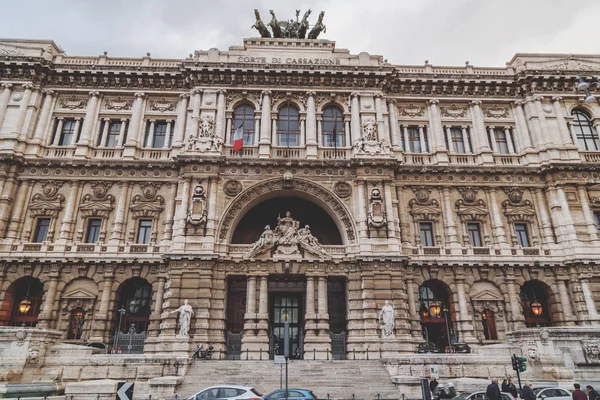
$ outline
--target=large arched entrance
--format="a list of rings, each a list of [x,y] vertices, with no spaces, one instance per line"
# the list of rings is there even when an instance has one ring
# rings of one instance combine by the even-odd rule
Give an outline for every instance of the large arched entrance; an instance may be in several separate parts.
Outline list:
[[[42,299],[44,292],[43,286],[39,279],[31,277],[23,277],[12,283],[5,294],[2,306],[2,321],[2,325],[35,327],[38,321],[38,316],[41,310]]]
[[[439,280],[432,279],[425,282],[419,287],[419,310],[423,339],[427,342],[433,343],[439,351],[443,351],[448,348],[454,343],[458,341],[457,332],[454,326],[454,307],[450,300],[452,297],[449,289],[446,284]]]
[[[521,302],[523,311],[525,325],[528,327],[542,327],[551,326],[552,322],[551,317],[551,311],[549,305],[550,289],[547,285],[540,281],[532,280],[524,283],[520,291]]]

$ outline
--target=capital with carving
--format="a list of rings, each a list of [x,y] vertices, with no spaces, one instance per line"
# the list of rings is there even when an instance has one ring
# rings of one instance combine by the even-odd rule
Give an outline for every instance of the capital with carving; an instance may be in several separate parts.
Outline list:
[[[357,98],[361,95],[357,92],[352,92],[351,95],[352,98]]]
[[[397,100],[395,99],[387,99],[387,101],[388,103],[396,105],[397,104]]]
[[[90,97],[98,97],[100,94],[100,92],[98,91],[90,91],[89,94]]]
[[[227,92],[227,90],[225,89],[218,89],[218,94],[221,95],[225,95]]]
[[[437,105],[439,102],[439,100],[437,99],[432,99],[427,102],[432,105]]]
[[[13,84],[8,82],[4,82],[6,83],[2,83],[1,86],[5,89],[9,89],[13,87]]]
[[[563,97],[559,96],[553,96],[552,99],[553,102],[559,102],[563,100]]]
[[[269,90],[264,90],[260,93],[264,96],[270,96],[272,92]]]
[[[189,93],[183,93],[179,95],[179,98],[182,99],[187,99],[191,96],[190,95]]]
[[[34,88],[34,87],[33,83],[26,83],[22,84],[22,87],[26,90],[30,90]]]
[[[308,91],[307,93],[306,91],[306,95],[309,97],[313,97],[316,96],[316,92],[312,91]]]
[[[43,93],[50,97],[54,95],[56,92],[54,90],[50,89],[42,89],[42,93]]]
[[[139,99],[143,98],[144,96],[145,98],[145,93],[141,92],[136,92],[135,94],[134,92],[134,97],[138,98]]]
[[[482,103],[482,101],[480,100],[472,100],[471,103],[473,106],[480,106]]]
[[[196,88],[192,90],[192,94],[197,95],[201,94],[203,93],[203,89],[199,88]]]
[[[375,98],[382,98],[383,96],[384,95],[380,92],[375,92],[374,95]]]
[[[532,97],[532,98],[534,101],[541,102],[543,100],[543,96],[538,94],[537,94]]]
[[[525,101],[523,100],[518,100],[514,101],[514,104],[517,106],[523,106],[525,105]]]

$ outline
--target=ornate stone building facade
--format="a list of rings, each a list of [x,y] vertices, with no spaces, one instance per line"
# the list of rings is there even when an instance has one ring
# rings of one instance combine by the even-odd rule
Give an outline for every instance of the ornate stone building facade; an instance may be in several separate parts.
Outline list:
[[[412,66],[391,65],[382,56],[349,53],[328,40],[252,38],[226,51],[198,51],[183,60],[67,56],[51,41],[3,40],[0,44],[0,290],[0,325],[45,327],[61,331],[64,342],[113,342],[116,330],[146,332],[145,353],[188,352],[197,344],[209,342],[231,358],[246,350],[251,358],[268,358],[279,351],[284,316],[292,322],[294,357],[344,357],[351,348],[358,359],[368,349],[382,349],[386,354],[415,353],[418,342],[430,342],[442,350],[458,341],[476,347],[507,342],[509,332],[551,327],[593,326],[600,322],[600,275],[597,260],[600,256],[600,146],[597,127],[600,109],[597,102],[585,103],[576,76],[600,74],[600,56],[518,54],[503,68]],[[194,312],[188,337],[177,337],[177,309],[187,299]],[[379,316],[386,300],[394,307],[393,333],[382,336]],[[232,150],[236,130],[242,130],[243,149]],[[25,299],[30,303],[26,313],[19,309]]]

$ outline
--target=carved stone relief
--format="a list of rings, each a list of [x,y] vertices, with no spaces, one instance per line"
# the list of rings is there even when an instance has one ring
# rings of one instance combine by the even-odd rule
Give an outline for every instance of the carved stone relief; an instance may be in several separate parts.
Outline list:
[[[122,96],[117,96],[117,97],[110,99],[107,100],[105,104],[106,109],[117,111],[126,110],[130,110],[132,106],[132,100],[128,100],[121,97]]]
[[[219,153],[223,142],[222,138],[216,136],[214,131],[215,123],[213,117],[209,115],[201,116],[199,121],[198,132],[187,137],[185,147],[186,151],[194,151],[204,153]]]
[[[200,226],[205,227],[207,220],[207,215],[206,202],[205,191],[202,185],[197,185],[194,190],[191,201],[189,211],[188,209],[187,223],[193,227],[194,229],[198,229]]]
[[[66,98],[62,98],[59,103],[60,107],[60,108],[72,110],[77,109],[82,109],[86,108],[88,100],[85,98],[73,95],[71,96]]]
[[[369,211],[367,216],[367,220],[368,226],[375,229],[379,229],[383,227],[387,226],[387,217],[384,208],[383,200],[381,194],[380,189],[374,187],[371,191],[369,201]]]
[[[237,180],[228,180],[224,185],[223,189],[225,193],[229,196],[235,196],[239,194],[242,191],[243,187],[241,182]]]
[[[483,112],[485,117],[490,118],[507,118],[509,115],[508,109],[497,105],[493,105],[492,107],[483,108]]]
[[[132,217],[135,221],[142,218],[153,219],[152,228],[150,240],[151,244],[157,242],[157,223],[160,219],[160,215],[164,209],[164,198],[158,194],[161,184],[148,182],[141,184],[141,196],[139,193],[132,198],[130,209]],[[129,231],[129,242],[133,243],[137,224],[134,224]]]
[[[345,198],[351,195],[352,191],[352,186],[348,183],[343,181],[339,181],[337,182],[336,182],[333,189],[334,189],[334,193],[340,197],[341,198]]]
[[[174,111],[175,109],[175,102],[173,101],[168,100],[164,97],[163,97],[158,100],[155,100],[150,103],[150,110],[153,111],[161,111],[159,112]]]
[[[467,111],[465,107],[457,106],[456,104],[452,104],[452,105],[445,107],[440,107],[442,117],[455,118],[462,118],[466,117],[466,113]]]
[[[406,117],[423,117],[425,114],[425,107],[421,106],[414,105],[413,103],[409,103],[408,105],[399,105],[398,108],[398,112],[399,116]]]

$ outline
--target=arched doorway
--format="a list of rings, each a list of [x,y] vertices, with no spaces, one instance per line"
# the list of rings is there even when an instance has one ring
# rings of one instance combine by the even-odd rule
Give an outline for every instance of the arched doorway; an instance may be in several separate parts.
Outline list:
[[[147,332],[148,328],[151,311],[152,287],[145,279],[139,278],[131,278],[124,282],[119,288],[117,292],[117,304],[119,308],[115,310],[116,322],[119,331],[125,333],[130,331],[132,326],[136,333]]]
[[[284,216],[286,212],[290,211],[293,219],[299,221],[299,226],[302,227],[309,224],[311,232],[319,241],[323,245],[343,245],[340,233],[333,219],[321,208],[314,203],[303,198],[287,196],[282,196],[266,200],[255,206],[246,213],[237,225],[232,238],[232,244],[249,244],[255,242],[260,236],[263,231],[265,226],[268,225],[274,229],[277,225],[277,220],[278,216]]]
[[[10,285],[5,295],[4,304],[9,312],[5,320],[7,325],[14,326],[36,327],[38,320],[38,316],[41,310],[42,299],[44,292],[43,286],[39,279],[31,277],[24,277],[17,280]]]
[[[550,290],[542,281],[532,280],[524,283],[520,291],[520,295],[525,323],[526,327],[542,327],[551,326],[551,311],[549,307],[549,298]]]
[[[419,288],[419,311],[423,337],[424,341],[434,343],[440,351],[446,350],[449,345],[458,341],[458,335],[453,323],[454,307],[450,300],[451,296],[449,288],[441,281],[437,280],[430,280],[423,283]]]

